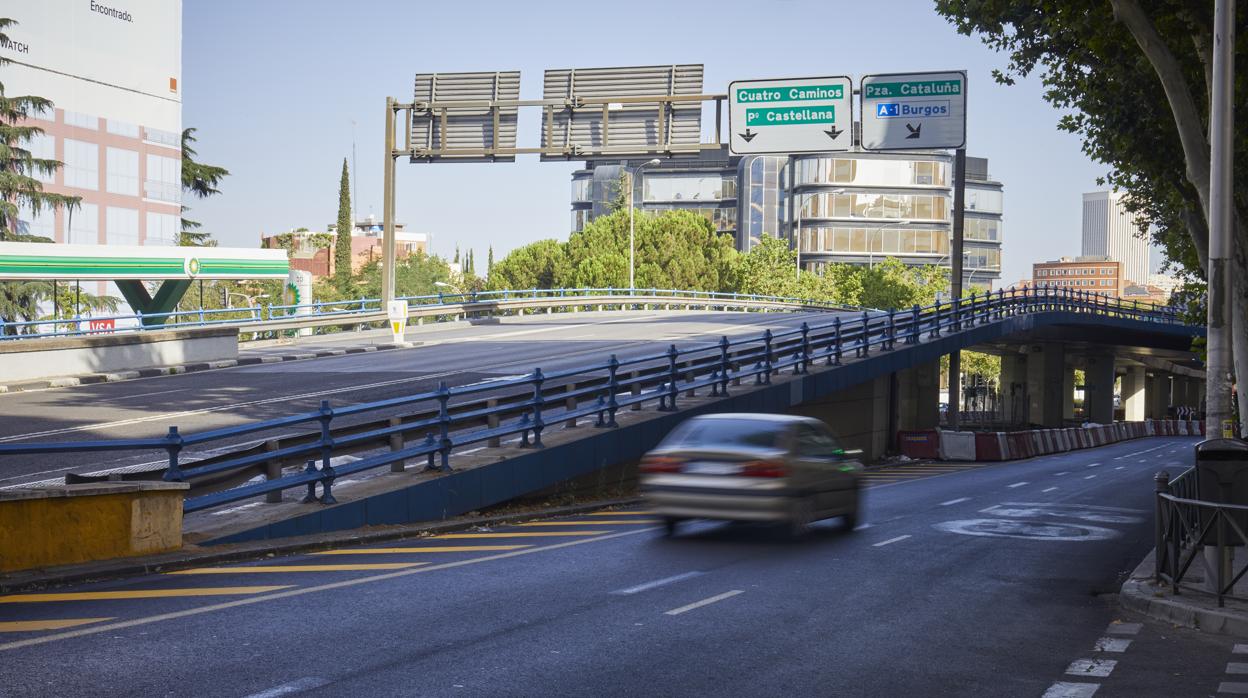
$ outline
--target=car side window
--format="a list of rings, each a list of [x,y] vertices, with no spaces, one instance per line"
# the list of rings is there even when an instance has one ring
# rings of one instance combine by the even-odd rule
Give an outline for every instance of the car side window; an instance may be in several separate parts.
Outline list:
[[[799,457],[827,460],[840,458],[839,447],[833,437],[823,430],[807,425],[800,425],[796,437],[796,450]]]

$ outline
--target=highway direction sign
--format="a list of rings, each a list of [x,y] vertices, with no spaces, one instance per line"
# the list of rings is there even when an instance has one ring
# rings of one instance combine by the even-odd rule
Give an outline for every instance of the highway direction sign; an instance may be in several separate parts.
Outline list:
[[[729,85],[730,110],[729,114],[730,150],[734,155],[842,151],[850,150],[852,145],[852,85],[848,76],[737,81]]]
[[[860,89],[862,102],[862,147],[867,150],[894,150],[960,148],[965,147],[967,82],[965,71],[871,75],[862,77]]]

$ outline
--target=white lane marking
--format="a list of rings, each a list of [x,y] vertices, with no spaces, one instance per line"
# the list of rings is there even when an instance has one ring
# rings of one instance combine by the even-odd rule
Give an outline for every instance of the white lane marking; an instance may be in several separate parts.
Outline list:
[[[1232,652],[1234,654],[1248,654],[1248,644],[1238,644],[1238,643],[1234,645]]]
[[[1128,635],[1134,635],[1138,634],[1142,627],[1142,623],[1133,623],[1114,621],[1107,628],[1105,632],[1109,634]]]
[[[306,677],[277,686],[270,689],[249,695],[245,698],[272,698],[310,690],[330,684],[328,680],[317,677]]]
[[[1101,659],[1078,659],[1071,663],[1067,668],[1065,673],[1069,675],[1095,677],[1102,678],[1110,676],[1117,663],[1117,660]]]
[[[1043,493],[1047,493],[1058,489],[1058,487],[1054,486],[1055,487],[1050,487],[1041,491]]]
[[[1063,476],[1070,473],[1067,471],[1062,471],[1064,472],[1055,473],[1054,476]]]
[[[1043,695],[1042,698],[1091,698],[1099,688],[1100,684],[1065,682],[1054,682]]]
[[[968,496],[955,499],[940,503],[940,506],[949,506],[971,500]]]
[[[859,525],[854,528],[855,531],[865,530],[871,528],[873,525],[869,523],[865,523]]]
[[[108,399],[115,402],[117,401],[137,399],[159,395],[186,391],[191,389],[189,388],[179,388],[175,389],[150,392],[133,395],[129,395],[112,398]]]
[[[1102,465],[1102,463],[1098,462],[1089,464],[1088,465],[1087,467],[1096,467]]]
[[[1084,477],[1083,479],[1087,480],[1092,479],[1097,477],[1098,476],[1094,474]]]
[[[704,574],[700,571],[691,571],[688,572],[652,581],[626,588],[613,591],[610,593],[621,595],[631,595],[669,584],[692,578]]]
[[[1248,693],[1248,683],[1240,682],[1220,682],[1217,692],[1220,693],[1244,695]]]
[[[1125,466],[1119,466],[1114,469],[1116,470],[1121,470],[1125,469]]]
[[[881,547],[904,540],[913,536],[907,534],[890,539],[874,544],[873,543],[873,547]]]
[[[1226,673],[1231,674],[1248,674],[1248,663],[1242,662],[1229,662],[1226,669]]]
[[[1096,642],[1092,651],[1104,652],[1119,653],[1125,652],[1133,640],[1127,638],[1105,637],[1101,637]]]
[[[1016,488],[1024,486],[1030,483],[1023,481],[1021,482],[1019,482],[1009,485],[1008,488]]]
[[[674,609],[665,612],[665,615],[673,616],[682,614],[692,610],[724,600],[743,593],[743,590],[733,590]]]

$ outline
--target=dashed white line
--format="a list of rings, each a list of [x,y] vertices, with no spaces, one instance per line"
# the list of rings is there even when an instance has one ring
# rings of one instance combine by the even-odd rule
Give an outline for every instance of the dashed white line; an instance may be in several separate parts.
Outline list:
[[[940,506],[949,506],[971,500],[968,496],[955,499],[940,503]]]
[[[1248,644],[1235,644],[1232,651],[1233,654],[1248,654]]]
[[[1088,465],[1087,467],[1096,467],[1102,465],[1102,463],[1098,462],[1089,464]]]
[[[325,679],[317,677],[306,677],[277,686],[270,689],[249,695],[247,698],[277,698],[277,697],[310,690],[327,685],[329,681]]]
[[[1248,693],[1248,683],[1242,682],[1220,682],[1217,692],[1219,693],[1244,695]]]
[[[610,592],[613,594],[624,595],[631,595],[669,584],[692,578],[704,574],[698,570],[684,573],[648,582],[631,587]]]
[[[1103,652],[1120,653],[1125,652],[1133,640],[1128,638],[1106,637],[1101,637],[1096,642],[1093,649],[1095,651]]]
[[[1102,659],[1078,659],[1071,663],[1068,667],[1065,673],[1069,675],[1104,678],[1110,676],[1117,662],[1116,660]]]
[[[1062,471],[1064,472],[1059,472],[1054,474],[1054,476],[1063,476],[1070,473],[1068,472],[1070,471]]]
[[[1096,473],[1085,477],[1083,479],[1087,480],[1092,479],[1097,477]]]
[[[733,590],[674,609],[665,612],[665,615],[673,616],[682,614],[695,609],[724,600],[743,593],[743,590]]]
[[[904,540],[913,536],[907,534],[890,539],[874,544],[873,543],[873,547],[881,547]]]
[[[1009,485],[1008,484],[1008,488],[1017,488],[1029,484],[1028,482],[1024,481],[1020,482],[1019,482]]]
[[[1125,466],[1119,466],[1114,469],[1116,470],[1121,470],[1125,469]]]
[[[1099,688],[1100,684],[1065,682],[1056,682],[1050,686],[1048,690],[1043,694],[1042,698],[1091,698]]]
[[[1054,486],[1046,489],[1042,490],[1042,493],[1047,493],[1058,489],[1058,487]]]
[[[1107,634],[1126,635],[1137,635],[1142,627],[1142,623],[1128,623],[1115,621],[1110,624],[1105,631]]]
[[[1229,662],[1226,669],[1226,673],[1231,674],[1248,674],[1248,663],[1242,662]]]

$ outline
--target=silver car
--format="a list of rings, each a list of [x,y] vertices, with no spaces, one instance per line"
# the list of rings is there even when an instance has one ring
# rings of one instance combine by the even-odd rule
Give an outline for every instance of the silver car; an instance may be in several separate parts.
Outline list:
[[[697,518],[737,521],[786,522],[795,536],[804,533],[813,521],[842,515],[851,531],[858,520],[861,464],[856,457],[862,452],[842,449],[825,424],[816,419],[784,415],[756,414],[716,414],[695,417],[679,425],[641,461],[641,488],[650,508],[664,520],[668,535],[673,535],[682,520]]]

